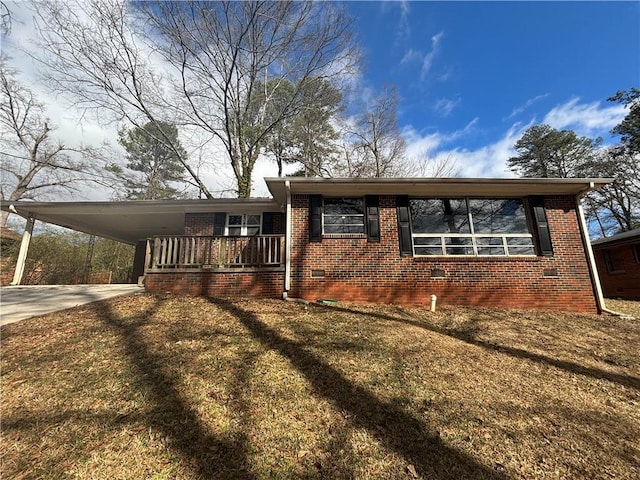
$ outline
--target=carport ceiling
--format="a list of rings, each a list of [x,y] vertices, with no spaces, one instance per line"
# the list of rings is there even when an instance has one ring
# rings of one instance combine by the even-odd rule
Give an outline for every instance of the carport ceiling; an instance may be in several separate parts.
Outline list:
[[[185,213],[208,213],[218,211],[244,213],[258,213],[266,211],[280,211],[280,206],[272,199],[215,199],[213,200],[172,200],[150,201],[100,202],[3,202],[0,206],[2,210],[16,213],[25,218],[34,213],[37,220],[129,244],[135,244],[139,241],[157,235],[183,235]]]

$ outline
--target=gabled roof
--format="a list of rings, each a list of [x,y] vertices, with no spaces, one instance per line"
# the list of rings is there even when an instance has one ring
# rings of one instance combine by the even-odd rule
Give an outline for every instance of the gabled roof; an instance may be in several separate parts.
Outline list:
[[[624,232],[614,235],[610,237],[605,237],[591,242],[593,247],[602,248],[627,244],[636,243],[640,241],[640,228],[636,228],[636,229]]]
[[[260,213],[266,211],[280,211],[280,206],[270,198],[262,199],[162,200],[103,202],[4,202],[0,204],[1,210],[10,211],[26,218],[32,213],[41,221],[129,244],[134,244],[143,239],[156,235],[183,235],[185,213],[208,213],[215,212]]]
[[[284,203],[286,199],[286,188],[285,183],[289,181],[292,194],[320,194],[328,196],[360,196],[372,194],[385,195],[434,196],[520,197],[530,195],[578,195],[612,182],[614,179],[598,178],[483,178],[316,178],[294,177],[270,177],[264,179],[276,202]]]

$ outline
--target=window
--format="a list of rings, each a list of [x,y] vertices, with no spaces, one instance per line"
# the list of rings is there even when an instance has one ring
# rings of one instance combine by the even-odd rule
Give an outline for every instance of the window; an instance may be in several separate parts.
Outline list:
[[[261,214],[228,214],[225,229],[225,235],[230,236],[254,236],[260,234],[261,218]]]
[[[623,273],[624,269],[620,264],[619,258],[613,254],[611,250],[603,250],[603,257],[606,267],[607,273]]]
[[[634,257],[636,263],[640,263],[640,244],[633,244],[632,246]]]
[[[323,223],[323,234],[365,234],[364,198],[323,198],[323,205],[322,219]]]
[[[521,199],[429,198],[431,199],[409,199],[409,207],[412,232],[413,254],[417,256],[444,255],[509,256],[516,255],[535,255],[532,235],[529,231],[524,204]]]

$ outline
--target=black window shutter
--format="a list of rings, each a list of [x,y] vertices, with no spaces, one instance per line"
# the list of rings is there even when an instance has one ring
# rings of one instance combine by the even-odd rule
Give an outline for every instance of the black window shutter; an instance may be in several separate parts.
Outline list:
[[[412,244],[409,209],[409,200],[408,196],[397,196],[396,198],[399,242],[400,248],[400,256],[412,256]]]
[[[277,213],[271,212],[263,212],[262,217],[262,234],[266,235],[270,235],[274,233],[274,218]]]
[[[309,238],[310,242],[321,242],[322,238],[322,195],[309,195]]]
[[[380,242],[380,233],[379,210],[379,197],[376,195],[369,195],[365,197],[367,229],[367,238],[368,242]]]
[[[224,235],[226,219],[226,212],[216,212],[214,215],[214,236],[222,236]]]
[[[553,256],[553,250],[548,222],[544,205],[544,196],[531,196],[529,201],[533,215],[536,230],[538,235],[540,252],[542,256]]]

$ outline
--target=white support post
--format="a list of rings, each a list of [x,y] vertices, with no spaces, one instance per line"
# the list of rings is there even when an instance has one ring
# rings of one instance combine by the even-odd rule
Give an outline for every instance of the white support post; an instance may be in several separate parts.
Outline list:
[[[577,197],[576,202],[579,225],[587,260],[590,273],[596,298],[598,309],[605,312],[609,312],[606,306],[598,271],[589,236],[587,224],[585,218],[584,211],[580,199]]]
[[[35,221],[35,214],[31,213],[27,219],[27,223],[23,234],[13,279],[10,285],[20,285],[22,281],[24,273],[25,264]]]
[[[284,287],[283,298],[286,298],[290,289],[291,279],[291,255],[292,223],[292,208],[291,193],[290,180],[285,180],[286,198],[286,216],[285,239],[285,283]]]

